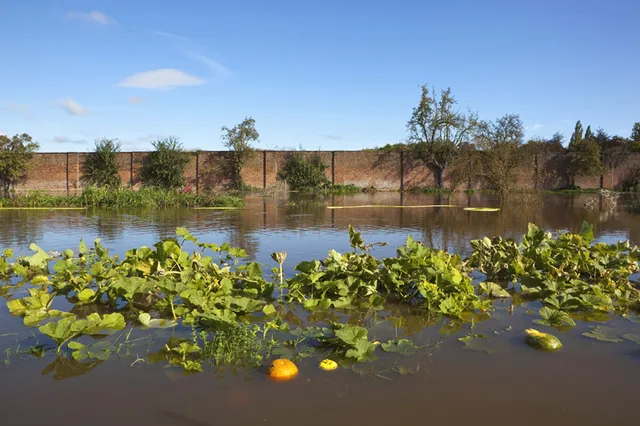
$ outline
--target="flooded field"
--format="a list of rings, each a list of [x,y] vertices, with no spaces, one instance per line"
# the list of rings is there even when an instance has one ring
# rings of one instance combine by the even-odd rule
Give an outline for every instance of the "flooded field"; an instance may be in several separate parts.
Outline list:
[[[361,362],[345,362],[335,371],[320,371],[318,361],[335,353],[303,346],[279,346],[266,358],[249,367],[217,366],[202,362],[202,372],[187,372],[164,348],[177,338],[191,339],[192,328],[183,324],[170,328],[144,329],[131,311],[119,304],[111,307],[127,317],[127,328],[107,337],[81,336],[84,344],[112,341],[109,357],[71,357],[69,348],[56,355],[56,342],[8,311],[6,302],[30,295],[14,281],[0,290],[0,347],[6,357],[0,369],[3,424],[134,425],[144,424],[167,425],[372,425],[440,423],[451,425],[476,424],[637,424],[638,411],[634,403],[640,381],[640,325],[637,311],[631,309],[622,316],[601,310],[573,313],[556,327],[536,323],[542,303],[515,295],[488,301],[492,309],[473,309],[474,313],[454,319],[446,315],[432,315],[415,304],[390,300],[381,309],[372,299],[357,309],[305,309],[298,303],[284,303],[277,284],[273,292],[278,319],[289,328],[276,330],[275,337],[293,340],[292,330],[341,323],[367,328],[367,339],[377,345]],[[112,256],[126,257],[128,250],[176,237],[176,228],[183,227],[202,242],[242,247],[248,255],[240,263],[259,262],[265,280],[278,281],[270,270],[278,266],[271,253],[287,252],[282,271],[285,279],[294,277],[299,262],[324,259],[332,248],[341,253],[352,251],[348,229],[351,225],[368,243],[386,242],[387,246],[373,246],[370,253],[377,259],[393,258],[409,235],[426,246],[468,258],[474,251],[470,241],[499,235],[521,241],[531,222],[547,231],[580,233],[583,220],[592,224],[595,242],[640,244],[640,216],[627,213],[621,208],[613,212],[585,208],[588,199],[598,195],[549,195],[542,206],[508,205],[498,212],[464,211],[463,207],[497,207],[496,199],[483,195],[459,196],[453,202],[457,207],[331,209],[327,206],[390,205],[416,206],[450,204],[445,198],[420,194],[379,193],[348,196],[292,196],[286,199],[248,197],[244,209],[223,211],[187,209],[172,210],[0,211],[0,248],[14,248],[17,255],[31,254],[28,245],[34,242],[46,252],[76,249],[81,238],[90,246],[97,237]],[[272,358],[295,357],[300,372],[293,381],[278,383],[267,379],[266,369]],[[524,330],[532,328],[558,336],[564,346],[557,352],[538,351],[524,344]],[[52,308],[75,313],[79,318],[95,311],[105,315],[109,310],[72,299],[53,302]],[[404,338],[412,344],[407,350],[389,350],[389,341],[400,345]],[[248,322],[260,322],[261,310],[247,316]],[[476,270],[470,274],[475,286],[484,276]],[[229,346],[243,338],[231,336]]]

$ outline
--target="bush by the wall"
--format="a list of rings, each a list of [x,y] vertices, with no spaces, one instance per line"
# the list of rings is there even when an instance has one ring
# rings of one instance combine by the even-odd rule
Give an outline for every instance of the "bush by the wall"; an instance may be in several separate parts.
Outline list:
[[[26,134],[16,135],[11,138],[5,135],[0,135],[0,183],[5,197],[9,196],[16,184],[25,180],[31,159],[39,147],[39,143],[33,142],[32,137]]]
[[[311,189],[320,189],[330,184],[329,179],[325,176],[325,171],[329,166],[323,163],[321,158],[318,154],[314,154],[308,159],[300,153],[294,152],[288,154],[284,165],[278,175],[279,179],[284,180],[292,190]]]
[[[154,151],[150,152],[143,163],[141,174],[144,186],[148,186],[169,189],[180,188],[184,186],[185,182],[184,174],[185,168],[189,161],[189,154],[185,152],[182,145],[177,138],[171,137],[167,137],[153,142]]]
[[[88,154],[83,164],[83,169],[82,182],[86,185],[91,185],[101,187],[119,187],[122,183],[119,174],[119,170],[117,160],[117,155],[121,150],[121,144],[114,140],[106,138],[95,142],[95,151]]]

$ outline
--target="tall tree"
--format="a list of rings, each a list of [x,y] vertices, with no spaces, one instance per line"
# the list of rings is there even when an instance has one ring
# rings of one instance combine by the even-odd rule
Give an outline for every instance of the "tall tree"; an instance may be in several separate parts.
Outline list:
[[[590,140],[594,138],[594,135],[591,129],[591,127],[592,126],[588,125],[584,135],[584,140]]]
[[[571,137],[569,144],[569,148],[573,147],[573,146],[582,142],[583,138],[583,128],[581,122],[578,120],[575,126],[574,131]]]
[[[577,122],[568,147],[569,160],[568,173],[570,177],[572,185],[575,185],[575,177],[580,176],[592,176],[601,173],[603,168],[601,154],[601,150],[596,138],[592,132],[590,126],[587,127],[587,131],[583,134],[583,128],[581,122]]]
[[[29,168],[29,164],[34,154],[39,147],[39,143],[33,142],[32,137],[27,134],[16,135],[11,138],[5,135],[0,135],[0,183],[2,186],[4,196],[8,197],[16,185],[25,179]]]
[[[634,123],[631,134],[631,140],[635,142],[640,142],[640,122],[635,122],[637,123]]]
[[[510,196],[517,185],[517,169],[522,163],[522,146],[524,134],[524,127],[518,114],[507,114],[493,122],[481,122],[478,129],[476,140],[476,144],[482,151],[483,157],[482,164],[484,177],[488,184],[497,191],[503,203]]]
[[[225,132],[222,137],[224,145],[233,152],[232,170],[235,189],[243,189],[245,186],[241,176],[241,171],[248,158],[254,150],[252,143],[259,141],[259,134],[255,127],[255,119],[248,117],[233,128],[222,127],[222,131]]]
[[[477,114],[471,112],[463,113],[455,109],[456,101],[449,88],[440,91],[439,97],[435,93],[435,89],[431,88],[431,93],[427,85],[422,85],[421,90],[421,96],[418,106],[413,108],[412,115],[407,124],[408,135],[407,141],[413,154],[427,165],[436,171],[438,184],[441,189],[444,185],[444,172],[457,154],[461,145],[472,141],[473,134],[478,124]]]

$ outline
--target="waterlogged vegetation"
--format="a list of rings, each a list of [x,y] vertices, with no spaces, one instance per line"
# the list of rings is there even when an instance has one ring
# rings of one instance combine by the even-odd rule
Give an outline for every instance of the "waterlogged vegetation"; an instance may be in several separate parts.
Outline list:
[[[580,233],[548,233],[531,223],[522,242],[496,237],[470,241],[474,252],[467,258],[429,247],[409,236],[393,257],[379,259],[372,252],[386,243],[367,243],[359,233],[349,226],[350,251],[341,253],[331,249],[325,259],[299,262],[293,276],[285,276],[286,252],[272,253],[274,268],[248,261],[245,249],[201,241],[184,228],[177,228],[176,235],[149,247],[132,248],[122,256],[112,255],[97,239],[90,248],[84,243],[60,253],[48,253],[32,243],[30,255],[15,257],[12,249],[5,250],[0,258],[0,292],[11,315],[18,317],[33,334],[7,349],[7,365],[16,357],[53,358],[43,372],[61,378],[84,374],[114,356],[129,360],[130,364],[156,363],[194,373],[211,367],[217,371],[262,368],[278,357],[298,362],[309,357],[352,368],[375,361],[381,355],[403,357],[430,353],[438,344],[406,338],[379,339],[376,324],[387,320],[396,328],[410,317],[398,314],[404,311],[422,319],[419,326],[439,325],[442,336],[469,330],[467,335],[458,339],[462,348],[492,353],[491,338],[471,331],[475,324],[492,317],[497,307],[510,302],[510,310],[525,303],[541,308],[520,331],[510,326],[494,333],[520,332],[522,343],[550,351],[559,350],[563,345],[556,335],[528,328],[534,324],[561,332],[576,326],[576,321],[593,322],[621,316],[638,321],[640,292],[629,279],[638,272],[639,249],[624,241],[616,244],[594,243],[593,228],[584,222]],[[582,336],[604,342],[640,342],[640,336],[597,324]],[[396,363],[393,372],[403,374],[416,370]]]
[[[240,197],[229,195],[199,194],[189,191],[145,187],[138,190],[121,187],[114,188],[106,187],[87,187],[79,196],[50,196],[36,191],[23,195],[10,198],[0,198],[0,208],[28,208],[43,207],[47,208],[64,207],[94,207],[117,208],[150,208],[181,207],[240,207],[244,204]]]

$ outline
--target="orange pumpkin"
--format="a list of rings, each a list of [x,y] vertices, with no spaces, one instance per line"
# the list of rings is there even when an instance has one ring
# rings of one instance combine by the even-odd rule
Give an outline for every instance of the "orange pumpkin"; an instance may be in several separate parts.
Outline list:
[[[287,359],[278,359],[273,361],[269,369],[269,377],[274,380],[278,381],[282,381],[289,380],[297,376],[298,372],[298,369],[294,363]]]

